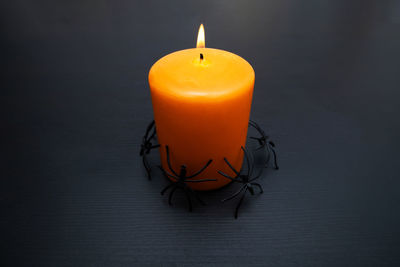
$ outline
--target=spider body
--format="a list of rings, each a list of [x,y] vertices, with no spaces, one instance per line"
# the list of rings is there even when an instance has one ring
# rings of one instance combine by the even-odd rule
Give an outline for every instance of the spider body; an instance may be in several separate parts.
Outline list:
[[[211,181],[216,181],[216,179],[200,179],[192,180],[192,178],[196,177],[202,172],[210,165],[212,161],[211,159],[198,171],[191,175],[187,176],[187,169],[186,165],[181,165],[180,169],[179,174],[172,168],[170,160],[169,148],[170,147],[166,146],[167,161],[169,171],[166,170],[160,166],[159,166],[164,175],[168,178],[174,180],[161,191],[161,196],[169,189],[171,189],[169,194],[168,201],[169,205],[172,205],[172,197],[174,193],[177,189],[181,189],[185,193],[189,206],[189,211],[192,211],[192,207],[191,196],[194,196],[202,205],[206,205],[205,204],[198,195],[187,183],[195,183]]]
[[[269,136],[267,136],[262,128],[255,122],[251,120],[250,119],[249,124],[249,125],[256,129],[260,136],[258,137],[250,137],[250,139],[255,139],[253,140],[259,141],[258,142],[260,146],[255,150],[265,149],[265,150],[267,154],[266,167],[267,167],[269,161],[272,153],[274,157],[274,161],[275,169],[279,169],[279,167],[277,161],[277,157],[275,149],[275,144],[270,139],[269,141]]]
[[[251,164],[250,158],[246,149],[242,145],[241,149],[243,150],[247,165],[247,170],[245,174],[242,169],[238,172],[230,163],[225,157],[224,160],[236,175],[234,178],[220,171],[218,173],[234,182],[238,183],[242,185],[238,191],[233,194],[229,197],[221,201],[224,202],[230,200],[236,197],[243,192],[243,193],[236,207],[235,212],[235,217],[237,220],[239,209],[248,190],[252,196],[255,192],[254,188],[257,187],[262,194],[263,192],[263,188],[259,183],[253,182],[261,176],[262,170],[256,177],[252,177],[254,164]]]
[[[151,167],[149,163],[148,162],[146,155],[148,155],[151,151],[151,150],[160,146],[159,144],[153,144],[153,139],[155,142],[156,138],[156,134],[155,121],[153,120],[148,126],[145,134],[143,137],[140,152],[140,156],[142,156],[142,158],[143,164],[147,173],[148,179],[151,179]]]

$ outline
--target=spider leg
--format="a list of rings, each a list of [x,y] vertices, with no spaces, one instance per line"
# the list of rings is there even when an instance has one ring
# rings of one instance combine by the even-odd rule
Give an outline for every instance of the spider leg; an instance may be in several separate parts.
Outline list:
[[[263,129],[256,123],[257,124],[257,128],[259,131],[261,135],[265,137],[266,135]]]
[[[260,190],[260,194],[262,194],[264,192],[262,186],[258,183],[251,183],[251,185],[257,186]]]
[[[252,139],[257,140],[259,144],[262,144],[263,142],[264,137],[262,136],[260,137],[250,137],[250,139]]]
[[[155,145],[151,146],[151,150],[152,149],[160,147],[160,144]]]
[[[267,165],[269,160],[271,156],[271,151],[274,156],[274,161],[275,169],[278,170],[279,170],[278,161],[276,156],[275,145],[272,141],[269,141],[268,144],[270,145],[266,145],[266,149],[268,153],[268,158],[266,162],[266,167],[269,165]]]
[[[249,156],[246,149],[242,146],[241,147],[242,151],[243,150],[245,158],[246,158],[247,166],[248,170],[247,168],[247,175],[249,178],[252,172],[252,165],[251,167]]]
[[[265,132],[263,130],[255,121],[251,120],[249,120],[249,124],[253,127],[259,132],[261,136],[265,136]]]
[[[249,153],[247,149],[245,149],[247,154],[248,154],[249,160],[251,164],[249,178],[253,175],[254,167],[255,163],[254,165],[254,154],[250,152]]]
[[[266,146],[267,148],[267,153],[270,154],[272,150],[272,154],[274,155],[274,161],[275,169],[279,169],[279,167],[277,163],[276,151],[274,150],[275,146],[275,144],[271,141],[269,141],[269,146],[265,144],[265,145],[261,146],[255,150],[258,150],[262,148],[260,147]],[[259,132],[262,137],[262,138],[266,139],[269,138],[267,137],[264,131],[255,121],[249,120],[249,124],[253,127]],[[270,155],[268,155],[266,162],[266,168],[270,158]],[[250,137],[251,139],[255,139],[259,141],[259,143],[261,138]]]
[[[189,212],[192,212],[192,204],[190,196],[189,191],[188,191],[184,189],[184,191],[186,195],[187,201],[188,199],[189,208]]]
[[[193,174],[189,176],[186,177],[188,178],[192,178],[198,175],[202,172],[211,164],[212,160],[211,158],[200,170]]]
[[[270,162],[271,154],[269,146],[266,145],[264,148],[265,148],[265,158],[266,156],[265,164],[265,168],[269,167],[268,166],[269,160]]]
[[[144,136],[145,139],[147,140],[148,135],[153,126],[154,126],[155,122],[153,119],[150,124],[147,126],[145,135]]]
[[[161,192],[161,195],[165,195],[163,194],[171,187],[175,185],[175,183],[171,183],[165,187]]]
[[[143,164],[145,169],[147,173],[148,179],[151,180],[151,168],[149,164],[145,155],[145,153],[142,157]]]
[[[247,188],[246,188],[240,200],[239,201],[235,211],[235,219],[239,218],[238,217],[238,212],[241,205],[246,194],[247,190]]]
[[[247,185],[246,185],[248,190],[252,196],[253,194],[254,196],[255,191],[254,193],[254,189],[252,185],[253,184],[249,184]]]
[[[275,169],[277,169],[278,171],[279,167],[277,163],[277,156],[274,148],[272,146],[270,149],[272,152],[274,156],[274,159]]]
[[[257,151],[264,148],[265,146],[264,145],[260,145],[259,147],[254,150]]]
[[[249,182],[251,182],[257,179],[263,174],[264,168],[260,168],[260,170],[258,174],[256,175],[258,176],[252,177],[250,180],[249,178]]]
[[[155,137],[156,133],[156,128],[154,127],[155,128],[151,128],[153,129],[152,133],[148,139],[149,140],[153,139]]]
[[[169,173],[163,168],[160,166],[158,166],[163,173],[165,177],[166,176],[167,178],[170,177],[176,180],[178,180],[178,177],[175,176]]]
[[[263,169],[262,168],[257,176],[250,179],[249,178],[249,182],[251,182],[259,178],[262,174],[263,173]]]
[[[172,197],[174,193],[178,187],[176,187],[178,186],[174,187],[171,191],[169,195],[168,202],[168,203],[171,207],[172,203]]]
[[[227,164],[235,173],[235,174],[239,176],[241,174],[234,168],[233,167],[227,159],[228,158],[224,158],[224,160]]]
[[[222,200],[222,202],[225,202],[230,200],[234,198],[242,192],[246,187],[246,185],[245,185],[243,186],[239,189],[239,190],[229,197],[225,199]]]
[[[143,156],[145,149],[144,150],[144,145],[142,142],[141,147],[139,154],[141,156]]]
[[[233,181],[241,183],[239,182],[241,181],[239,181],[236,179],[231,177],[224,173],[220,171],[218,171],[218,173],[227,178]]]
[[[175,176],[179,176],[173,169],[171,165],[169,152],[169,148],[167,144],[166,146],[167,162],[169,168]]]
[[[199,182],[214,181],[218,181],[215,179],[200,179],[198,180],[185,180],[185,182],[196,182],[194,183]]]
[[[262,139],[263,138],[252,137],[248,137],[251,139],[257,140],[260,146],[254,150],[257,151],[263,148],[264,148],[265,145],[263,144]]]
[[[256,122],[252,120],[249,120],[249,125],[256,129],[258,132],[259,129],[257,128],[259,128]]]

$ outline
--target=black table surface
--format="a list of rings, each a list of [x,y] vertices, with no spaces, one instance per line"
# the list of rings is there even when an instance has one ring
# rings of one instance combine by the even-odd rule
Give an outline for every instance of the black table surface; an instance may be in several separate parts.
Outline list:
[[[222,266],[268,265],[273,266],[376,266],[400,264],[400,181],[399,177],[400,93],[400,1],[350,1],[346,0],[310,1],[281,0],[253,1],[103,1],[18,1],[0,2],[2,121],[1,172],[0,186],[1,266]],[[234,191],[234,187],[202,194],[209,206],[195,205],[193,213],[187,213],[184,195],[177,193],[173,207],[168,206],[167,199],[160,196],[160,191],[167,181],[159,175],[150,182],[146,179],[138,152],[144,129],[153,116],[147,74],[152,64],[162,56],[174,51],[195,46],[198,26],[203,21],[205,25],[207,46],[231,51],[247,59],[255,69],[256,80],[251,117],[259,122],[276,143],[281,170],[268,169],[261,181],[265,194],[246,198],[237,221],[232,217],[236,201],[223,204],[218,200]],[[158,161],[156,153],[150,160]]]

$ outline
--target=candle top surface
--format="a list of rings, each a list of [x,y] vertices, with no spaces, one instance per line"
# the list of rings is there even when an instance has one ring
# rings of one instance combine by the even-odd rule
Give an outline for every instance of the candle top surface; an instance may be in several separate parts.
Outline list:
[[[152,90],[157,90],[161,93],[170,95],[191,98],[189,97],[219,98],[223,96],[227,97],[243,93],[249,86],[254,84],[255,74],[251,65],[241,57],[235,54],[223,50],[208,48],[194,48],[177,51],[167,55],[158,60],[151,68],[149,75],[149,82]],[[203,56],[201,60],[201,53]]]

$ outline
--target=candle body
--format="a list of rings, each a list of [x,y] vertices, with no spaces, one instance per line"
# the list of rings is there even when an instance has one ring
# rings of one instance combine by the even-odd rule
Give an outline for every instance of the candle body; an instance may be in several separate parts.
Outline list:
[[[171,173],[167,163],[165,145],[169,146],[172,167],[178,174],[181,166],[186,164],[189,176],[203,167],[209,159],[214,160],[205,171],[192,179],[218,179],[216,181],[187,184],[196,190],[210,190],[220,188],[231,181],[216,172],[221,171],[235,178],[235,174],[225,162],[223,158],[227,158],[234,168],[239,171],[244,157],[240,147],[245,146],[254,84],[254,71],[249,63],[237,55],[221,50],[206,48],[198,48],[179,51],[165,56],[154,64],[149,73],[149,81],[158,140],[160,144],[160,155],[163,168]],[[203,54],[204,59],[200,60],[200,53]]]

